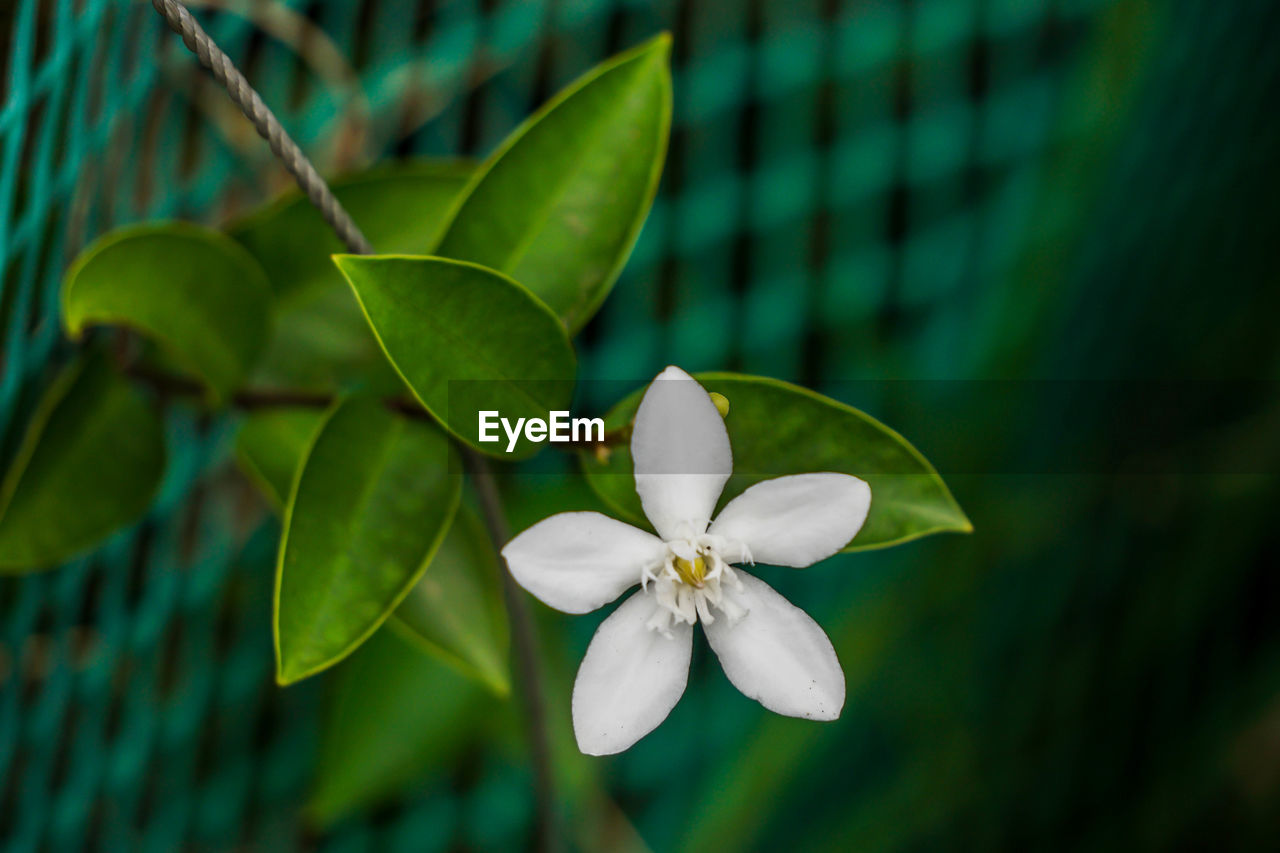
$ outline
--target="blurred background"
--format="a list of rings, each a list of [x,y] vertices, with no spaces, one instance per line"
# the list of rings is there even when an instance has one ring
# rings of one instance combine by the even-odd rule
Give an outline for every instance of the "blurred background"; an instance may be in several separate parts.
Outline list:
[[[899,430],[936,463],[977,528],[971,537],[945,536],[765,577],[827,627],[846,670],[850,698],[838,723],[820,725],[773,716],[730,687],[705,645],[697,646],[689,692],[666,723],[627,754],[603,761],[578,757],[568,734],[568,686],[599,615],[572,618],[540,609],[550,717],[557,733],[562,831],[576,850],[1267,850],[1280,838],[1280,357],[1277,228],[1280,224],[1280,7],[1271,0],[549,0],[272,0],[202,0],[192,8],[328,174],[405,156],[482,156],[535,106],[591,65],[663,28],[674,31],[675,120],[662,192],[615,293],[581,338],[582,377],[638,385],[667,364],[758,373],[800,382],[870,412]],[[166,486],[147,520],[94,553],[45,575],[0,579],[0,850],[520,850],[533,826],[532,778],[516,712],[384,632],[331,674],[282,691],[273,685],[269,611],[276,526],[229,470],[230,426],[174,412]],[[92,238],[123,222],[171,217],[221,224],[288,186],[266,148],[144,1],[7,0],[0,18],[0,266],[3,270],[0,436],[10,454],[54,366],[66,360],[57,320],[57,288],[68,261]],[[560,459],[510,481],[517,527],[560,509],[594,506],[574,468]]]

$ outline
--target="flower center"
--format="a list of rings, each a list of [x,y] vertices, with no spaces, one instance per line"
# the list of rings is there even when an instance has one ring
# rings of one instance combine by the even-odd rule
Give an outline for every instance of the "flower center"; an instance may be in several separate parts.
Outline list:
[[[710,624],[722,616],[734,622],[746,615],[745,611],[731,599],[731,592],[741,589],[741,584],[728,560],[751,562],[750,554],[744,546],[707,533],[696,536],[667,542],[667,553],[662,563],[646,568],[642,575],[642,587],[655,597],[658,607],[648,624],[651,629],[669,636],[672,622],[693,624],[698,621]]]
[[[698,588],[702,588],[706,579],[706,560],[699,554],[692,562],[677,556],[671,561],[674,571],[680,580],[689,585]]]

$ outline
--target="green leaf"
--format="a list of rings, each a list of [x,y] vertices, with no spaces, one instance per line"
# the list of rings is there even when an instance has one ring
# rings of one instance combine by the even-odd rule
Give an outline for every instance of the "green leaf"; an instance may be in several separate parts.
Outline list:
[[[421,780],[428,769],[443,770],[474,743],[478,730],[493,714],[494,704],[478,686],[439,661],[412,648],[391,631],[381,630],[337,669],[323,719],[314,783],[307,807],[308,818],[324,827],[355,811],[374,804]]]
[[[562,318],[572,333],[582,327],[602,303],[629,254],[654,197],[664,160],[671,118],[670,36],[663,34],[604,63],[577,80],[513,132],[476,174],[435,254],[479,263],[506,273],[526,286]]]
[[[162,477],[165,457],[163,428],[159,416],[145,396],[97,357],[76,363],[55,380],[37,407],[22,442],[0,486],[0,573],[13,574],[54,566],[94,546],[119,529],[139,519],[149,507]]]
[[[254,412],[246,416],[237,436],[235,451],[237,460],[242,469],[277,511],[282,511],[287,504],[295,475],[310,446],[317,429],[327,416],[324,410],[310,408],[278,408]]]
[[[413,160],[379,167],[335,181],[333,191],[368,239],[382,253],[426,254],[432,252],[440,239],[447,217],[475,168],[464,161]],[[344,283],[330,261],[330,255],[347,251],[307,198],[294,191],[228,228],[230,235],[241,244],[261,263],[281,303],[290,307],[323,291],[340,291],[346,295]]]
[[[431,425],[392,413],[378,399],[356,398],[334,406],[318,430],[295,481],[285,515],[277,574],[274,622],[279,682],[286,685],[326,668],[350,653],[374,632],[405,597],[422,574],[448,529],[459,500],[461,478],[446,437]]]
[[[499,273],[474,264],[429,257],[337,255],[334,260],[347,277],[387,357],[422,405],[457,437],[484,452],[505,456],[506,442],[482,443],[478,442],[478,411],[495,410],[514,423],[516,418],[546,417],[551,410],[567,410],[572,396],[576,362],[565,329],[548,308],[517,283]],[[521,440],[511,457],[531,456],[541,445]]]
[[[241,384],[266,344],[271,330],[272,292],[260,265],[239,245],[217,231],[185,223],[134,226],[109,233],[86,249],[72,266],[64,282],[61,295],[64,326],[71,337],[79,337],[90,325],[121,325],[131,327],[159,343],[176,363],[205,382],[214,401],[223,400]]]
[[[389,395],[402,391],[402,383],[385,357],[348,286],[343,281],[340,289],[318,291],[308,298],[286,308],[277,315],[276,329],[249,382],[256,387],[293,389],[323,393],[347,391]],[[334,266],[327,256],[325,262]]]
[[[867,521],[846,552],[885,547],[940,532],[971,532],[972,526],[942,480],[925,458],[900,435],[861,411],[798,386],[772,379],[726,373],[705,373],[695,377],[710,392],[722,394],[731,404],[725,420],[733,450],[734,473],[721,499],[720,506],[757,482],[788,474],[829,471],[854,474],[871,485],[872,501]],[[629,448],[616,446],[603,461],[594,454],[580,454],[590,484],[610,506],[634,522],[645,523],[635,488]],[[621,401],[606,418],[607,430],[627,425],[633,418],[644,389]]]
[[[463,673],[481,682],[500,697],[509,694],[507,618],[499,580],[500,567],[481,523],[474,513],[462,508],[426,572],[393,615],[391,625],[432,653],[436,654]]]
[[[394,393],[401,388],[400,380],[386,360],[343,276],[335,268],[329,256],[345,250],[309,200],[294,192],[231,227],[231,234],[261,262],[279,296],[276,330],[253,375],[255,385],[325,391],[356,389],[372,393]],[[428,253],[437,244],[448,214],[474,167],[460,161],[410,161],[381,167],[337,181],[334,192],[373,244],[385,252]]]

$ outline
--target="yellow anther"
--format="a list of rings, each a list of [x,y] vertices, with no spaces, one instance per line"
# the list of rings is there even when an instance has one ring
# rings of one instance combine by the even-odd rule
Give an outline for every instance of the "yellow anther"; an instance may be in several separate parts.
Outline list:
[[[727,417],[730,407],[729,399],[723,395],[716,392],[709,392],[709,395],[720,415],[723,418]]]
[[[676,557],[672,561],[677,574],[684,583],[699,588],[703,587],[706,576],[706,565],[702,556],[697,556],[692,563],[682,558]]]

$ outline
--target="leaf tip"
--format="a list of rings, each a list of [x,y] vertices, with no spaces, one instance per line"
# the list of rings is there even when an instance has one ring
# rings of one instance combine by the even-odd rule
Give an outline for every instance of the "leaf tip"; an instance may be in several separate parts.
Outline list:
[[[973,533],[975,528],[972,522],[957,500],[947,490],[953,512],[954,518],[950,524],[943,530],[946,532],[951,532],[968,535]]]
[[[292,685],[305,678],[308,673],[299,673],[286,668],[281,661],[277,666],[275,674],[275,680],[278,687],[287,687]]]
[[[286,653],[282,646],[279,628],[278,611],[277,616],[273,621],[273,630],[275,645],[275,670],[274,675],[276,685],[281,688],[290,686],[302,680],[315,671],[301,669],[296,665],[296,661],[290,662],[291,655]]]
[[[500,669],[494,669],[483,672],[481,680],[494,696],[501,700],[509,699],[511,692],[511,682],[506,672]]]
[[[638,49],[642,55],[648,55],[657,59],[665,66],[669,66],[673,40],[671,32],[667,30],[663,30],[651,38]]]
[[[331,260],[339,270],[345,272],[352,260],[361,256],[348,253],[335,253],[330,255]]]

